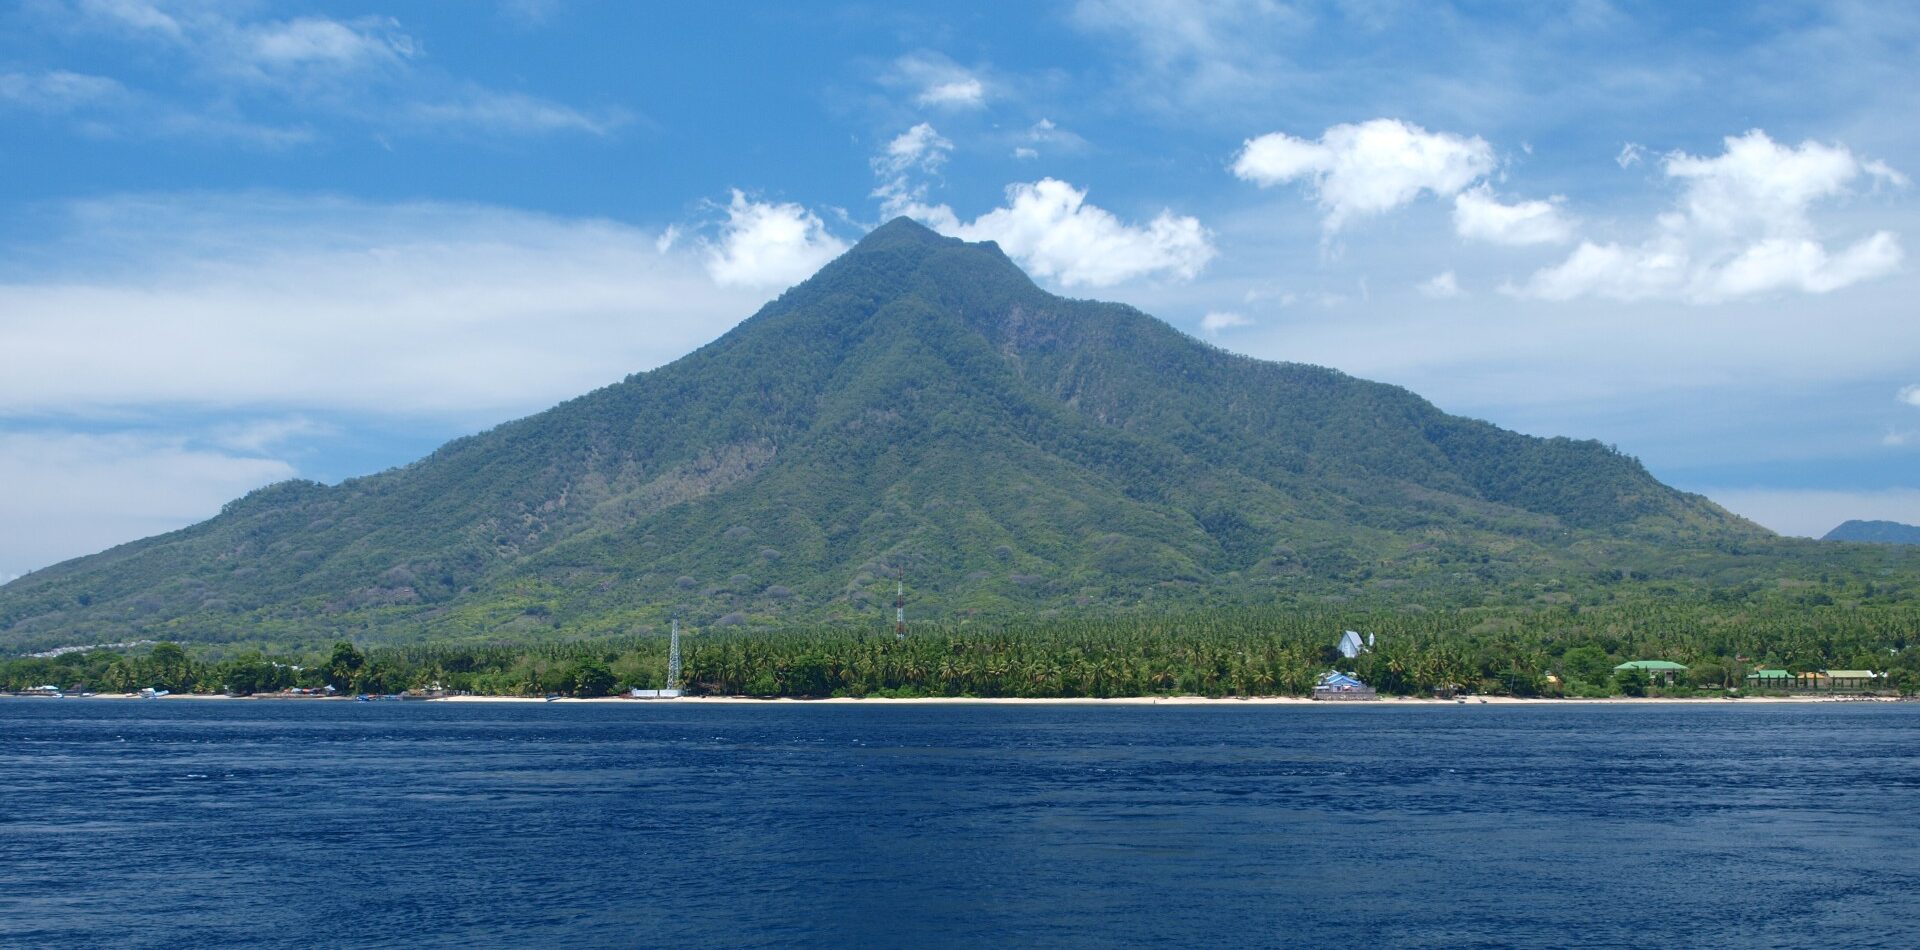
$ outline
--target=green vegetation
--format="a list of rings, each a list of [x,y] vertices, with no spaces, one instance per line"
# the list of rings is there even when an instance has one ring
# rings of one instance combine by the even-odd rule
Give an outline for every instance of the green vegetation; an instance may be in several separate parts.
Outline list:
[[[1385,694],[1426,695],[1444,689],[1525,696],[1694,695],[1740,685],[1751,668],[1890,670],[1890,684],[1909,693],[1920,688],[1920,607],[1766,609],[1648,606],[1572,611],[1475,609],[1452,612],[1220,609],[1178,614],[959,626],[919,626],[902,642],[885,629],[802,628],[757,632],[719,627],[684,636],[685,686],[694,693],[767,696],[938,696],[1101,697],[1170,694],[1215,696],[1306,695],[1318,675],[1333,667],[1353,671]],[[433,645],[359,649],[348,644],[272,658],[256,650],[195,658],[168,642],[132,655],[101,651],[0,662],[0,684],[11,690],[43,685],[123,691],[146,687],[203,692],[248,692],[329,684],[348,693],[438,688],[487,694],[592,696],[665,685],[666,637],[643,636],[523,645]],[[1684,685],[1670,691],[1635,670],[1616,675],[1613,666],[1627,659],[1667,659],[1690,666]],[[1332,650],[1337,633],[1351,627],[1377,635],[1377,648],[1349,662]]]
[[[1319,610],[1634,609],[1644,604],[1899,606],[1920,599],[1920,549],[1781,540],[1702,499],[1663,487],[1634,460],[1596,442],[1531,438],[1444,413],[1411,393],[1316,367],[1258,361],[1216,350],[1126,306],[1058,298],[1040,291],[994,247],[944,239],[905,221],[891,224],[712,344],[670,365],[444,447],[413,465],[332,487],[293,481],[248,494],[205,523],[32,573],[0,588],[0,647],[15,651],[141,639],[308,650],[342,639],[373,645],[592,640],[660,629],[671,614],[705,626],[765,630],[872,623],[885,615],[896,574],[904,571],[915,616],[990,629],[1022,619],[1150,624],[1165,614],[1263,606],[1307,615]]]

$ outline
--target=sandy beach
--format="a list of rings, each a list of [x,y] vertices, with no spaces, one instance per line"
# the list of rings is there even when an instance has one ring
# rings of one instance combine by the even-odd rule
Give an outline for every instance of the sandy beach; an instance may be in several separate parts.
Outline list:
[[[883,705],[1130,706],[1229,706],[1234,705],[1344,707],[1487,705],[1518,706],[1567,705],[1644,705],[1717,706],[1735,704],[1807,704],[1902,701],[1889,697],[1800,695],[1786,696],[1680,698],[1650,697],[1577,698],[1525,698],[1494,696],[1470,696],[1459,699],[1407,697],[1382,697],[1375,701],[1331,702],[1291,696],[1250,697],[1152,696],[1094,698],[952,697],[839,697],[808,699],[787,697],[695,696],[672,698],[636,698],[621,696],[585,698],[567,697],[463,695],[408,701],[415,702],[482,704],[544,704],[817,705]],[[218,694],[169,694],[156,701],[353,702],[355,697],[230,696]],[[100,693],[78,699],[142,700],[141,695]]]
[[[1704,698],[1619,697],[1602,699],[1487,697],[1470,696],[1463,699],[1383,697],[1376,701],[1329,702],[1300,697],[1245,697],[1163,696],[1095,698],[936,697],[895,698],[883,697],[856,698],[840,697],[817,699],[702,696],[661,699],[637,699],[622,697],[570,698],[463,696],[438,698],[431,702],[464,703],[543,703],[568,704],[591,703],[670,704],[963,705],[1058,706],[1062,705],[1187,706],[1245,705],[1338,707],[1494,705],[1588,705],[1650,704],[1691,705],[1839,703],[1869,701],[1895,702],[1892,698],[1811,696]]]

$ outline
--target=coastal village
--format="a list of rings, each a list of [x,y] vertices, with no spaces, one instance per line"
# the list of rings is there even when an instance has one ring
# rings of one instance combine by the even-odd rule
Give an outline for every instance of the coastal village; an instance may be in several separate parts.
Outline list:
[[[1696,687],[1696,692],[1718,690],[1724,698],[1737,698],[1742,695],[1850,698],[1898,698],[1898,692],[1888,688],[1887,673],[1856,669],[1828,669],[1793,672],[1783,669],[1760,667],[1746,673],[1743,678],[1744,687]],[[1628,682],[1638,679],[1640,685],[1669,689],[1685,687],[1689,666],[1668,660],[1630,660],[1613,667],[1616,678]],[[1333,670],[1322,675],[1313,688],[1312,699],[1322,701],[1364,701],[1380,699],[1379,693],[1352,673]],[[1441,691],[1435,698],[1465,700],[1451,691]],[[1549,679],[1558,685],[1559,677],[1549,673]]]

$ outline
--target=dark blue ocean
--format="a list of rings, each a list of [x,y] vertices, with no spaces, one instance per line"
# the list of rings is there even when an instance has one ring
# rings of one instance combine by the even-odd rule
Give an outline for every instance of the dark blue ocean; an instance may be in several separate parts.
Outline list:
[[[1435,707],[1039,707],[783,705],[606,705],[0,700],[0,946],[1018,946],[1544,946],[1920,946],[1920,705]]]

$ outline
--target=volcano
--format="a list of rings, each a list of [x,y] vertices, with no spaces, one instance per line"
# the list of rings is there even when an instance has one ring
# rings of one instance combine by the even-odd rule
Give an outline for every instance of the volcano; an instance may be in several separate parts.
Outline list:
[[[1594,441],[1530,437],[1441,411],[1411,392],[1314,366],[1256,360],[1204,344],[1129,306],[1059,298],[1040,289],[992,243],[967,243],[897,219],[712,343],[670,364],[443,447],[422,461],[334,486],[290,481],[249,493],[206,522],[34,572],[0,588],[0,641],[19,646],[132,639],[313,641],[347,635],[374,642],[593,635],[656,627],[674,612],[698,624],[755,625],[829,621],[891,624],[894,589],[904,581],[913,616],[943,618],[1345,599],[1446,603],[1519,588],[1540,579],[1767,540],[1769,533],[1704,499],[1663,486],[1634,459]]]

